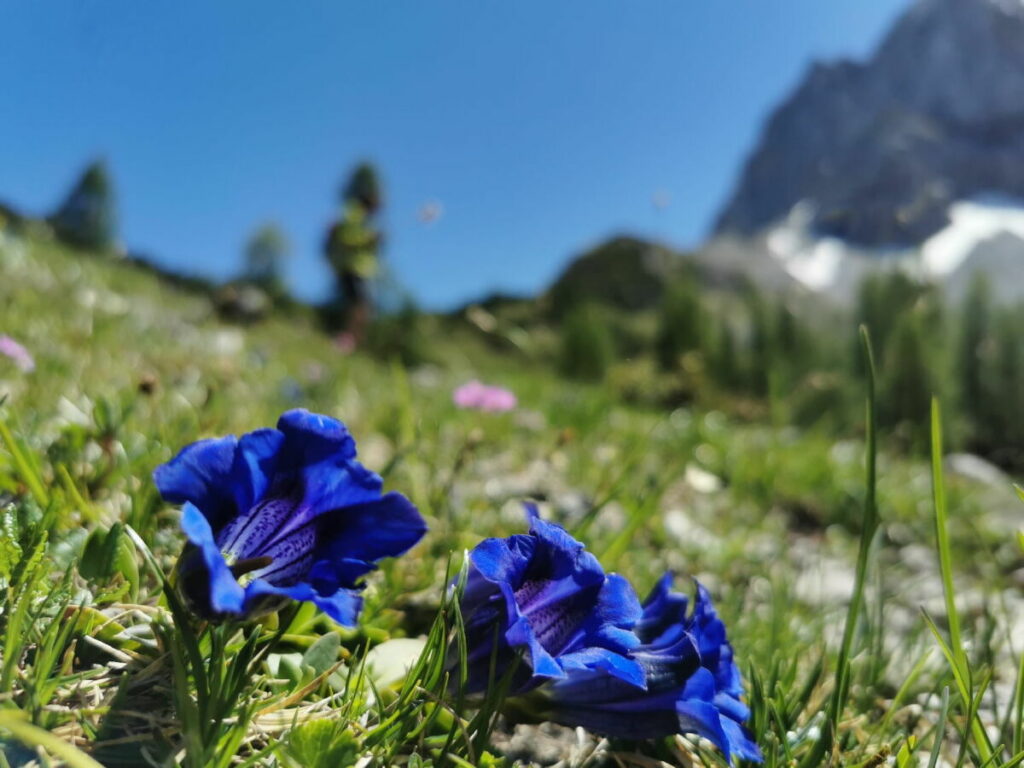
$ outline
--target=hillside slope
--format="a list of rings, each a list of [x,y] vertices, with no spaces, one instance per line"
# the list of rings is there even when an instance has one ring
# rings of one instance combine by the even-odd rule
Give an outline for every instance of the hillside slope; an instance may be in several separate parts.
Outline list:
[[[98,611],[106,630],[100,647],[83,641],[60,657],[60,675],[51,678],[26,654],[5,711],[31,696],[45,696],[35,713],[60,738],[90,750],[107,734],[121,683],[135,671],[127,658],[148,674],[135,698],[120,702],[127,716],[143,711],[127,738],[111,740],[119,761],[95,750],[103,764],[142,765],[139,747],[170,761],[182,748],[182,718],[172,710],[172,673],[153,626],[166,621],[159,577],[140,566],[132,595],[115,579],[85,573],[85,537],[119,523],[131,525],[159,570],[170,574],[183,545],[176,507],[159,500],[150,478],[154,467],[194,440],[270,426],[285,408],[302,407],[344,418],[358,442],[360,459],[415,503],[431,526],[427,538],[407,555],[370,575],[358,628],[340,628],[310,611],[274,652],[299,658],[325,635],[338,640],[327,663],[348,671],[370,645],[425,633],[460,555],[483,538],[523,531],[522,499],[538,500],[543,514],[573,531],[609,570],[625,574],[644,595],[666,569],[701,579],[714,596],[746,675],[784,672],[770,690],[748,687],[752,708],[783,698],[801,734],[759,719],[757,737],[775,765],[791,758],[824,765],[817,731],[832,682],[816,661],[835,667],[838,634],[851,590],[864,497],[863,444],[790,429],[732,423],[721,414],[682,408],[669,413],[624,408],[599,387],[581,386],[434,332],[441,363],[412,370],[339,351],[307,321],[279,316],[249,328],[219,322],[206,297],[175,288],[132,266],[40,240],[0,238],[0,332],[19,339],[37,360],[29,373],[0,356],[0,419],[13,436],[0,442],[0,501],[25,519],[40,520],[26,477],[52,499],[47,529],[54,566],[42,583],[45,591],[79,566],[68,610]],[[886,596],[884,624],[864,621],[873,663],[856,665],[855,694],[844,708],[836,748],[843,763],[864,764],[884,745],[930,738],[936,698],[949,677],[940,666],[921,664],[906,703],[927,702],[927,716],[878,718],[878,711],[904,711],[892,698],[932,640],[919,617],[920,606],[942,613],[941,581],[930,551],[929,470],[925,463],[882,454],[878,500],[883,522],[876,548],[878,593]],[[1015,664],[1002,638],[1020,636],[1024,605],[1012,581],[1019,503],[1005,481],[951,479],[949,493],[958,594],[975,607],[998,591],[997,608],[964,630],[994,664],[992,687],[1004,699]],[[240,701],[256,718],[230,749],[244,759],[275,752],[278,767],[313,763],[282,760],[306,722],[319,722],[345,737],[350,753],[383,764],[446,741],[413,706],[394,715],[411,718],[409,741],[375,741],[376,698],[340,705],[326,682],[318,686],[269,658]],[[621,748],[568,729],[501,722],[485,747],[527,764],[551,765],[587,749],[607,754]],[[515,389],[520,408],[504,415],[457,410],[451,402],[451,386],[472,373]],[[634,744],[606,760],[632,768],[649,765],[653,757],[679,765],[713,764],[683,742]],[[460,765],[498,765],[474,748]],[[990,633],[990,618],[1007,630]]]

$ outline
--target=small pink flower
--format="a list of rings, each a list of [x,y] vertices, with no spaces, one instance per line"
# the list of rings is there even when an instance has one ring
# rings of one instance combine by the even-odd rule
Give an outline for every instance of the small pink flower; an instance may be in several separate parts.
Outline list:
[[[0,334],[0,353],[8,358],[21,370],[27,373],[32,372],[35,368],[35,362],[33,358],[26,348],[9,336]]]
[[[485,385],[477,380],[471,380],[456,389],[453,394],[453,401],[459,408],[479,410],[489,412],[504,412],[514,409],[517,404],[517,398],[512,392],[504,388]]]
[[[477,408],[487,387],[477,380],[472,380],[455,389],[453,396],[453,400],[456,405],[461,408]]]
[[[486,393],[481,404],[481,408],[486,411],[499,412],[509,411],[515,408],[517,404],[517,399],[515,395],[508,390],[498,387],[490,387]]]

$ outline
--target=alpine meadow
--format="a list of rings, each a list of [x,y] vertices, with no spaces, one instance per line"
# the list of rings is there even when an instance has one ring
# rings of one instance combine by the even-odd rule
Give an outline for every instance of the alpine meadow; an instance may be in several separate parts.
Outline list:
[[[1014,768],[1024,763],[1024,180],[1024,6],[1015,0],[933,0],[763,4],[732,0],[713,7],[560,3],[481,8],[440,0],[430,8],[216,6],[75,8],[13,8],[3,68],[11,114],[0,129],[0,672],[0,768],[530,768],[826,768]],[[746,115],[752,92],[775,94],[752,148],[712,115]],[[678,38],[707,68],[662,66]],[[74,105],[75,130],[50,118],[56,103]],[[716,162],[739,170],[724,202],[722,192]]]

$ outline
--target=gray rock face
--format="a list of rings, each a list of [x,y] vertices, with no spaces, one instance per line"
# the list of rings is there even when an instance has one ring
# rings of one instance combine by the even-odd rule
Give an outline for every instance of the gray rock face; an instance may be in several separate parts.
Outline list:
[[[1024,197],[1024,0],[919,0],[900,18],[871,59],[863,63],[847,61],[814,65],[794,93],[770,117],[757,148],[748,160],[733,196],[717,219],[716,232],[749,235],[784,217],[797,202],[808,200],[815,206],[814,230],[863,245],[906,245],[919,242],[946,225],[949,203],[988,191]]]

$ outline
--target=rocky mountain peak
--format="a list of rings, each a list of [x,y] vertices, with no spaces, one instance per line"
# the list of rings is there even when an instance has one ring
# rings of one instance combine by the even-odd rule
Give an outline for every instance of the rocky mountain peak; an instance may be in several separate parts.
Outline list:
[[[1024,197],[1024,0],[919,0],[900,17],[869,60],[814,64],[792,94],[773,112],[732,196],[716,222],[717,233],[752,235],[784,217],[799,202],[814,208],[813,229],[863,245],[908,245],[920,242],[946,225],[950,203],[984,192]]]

